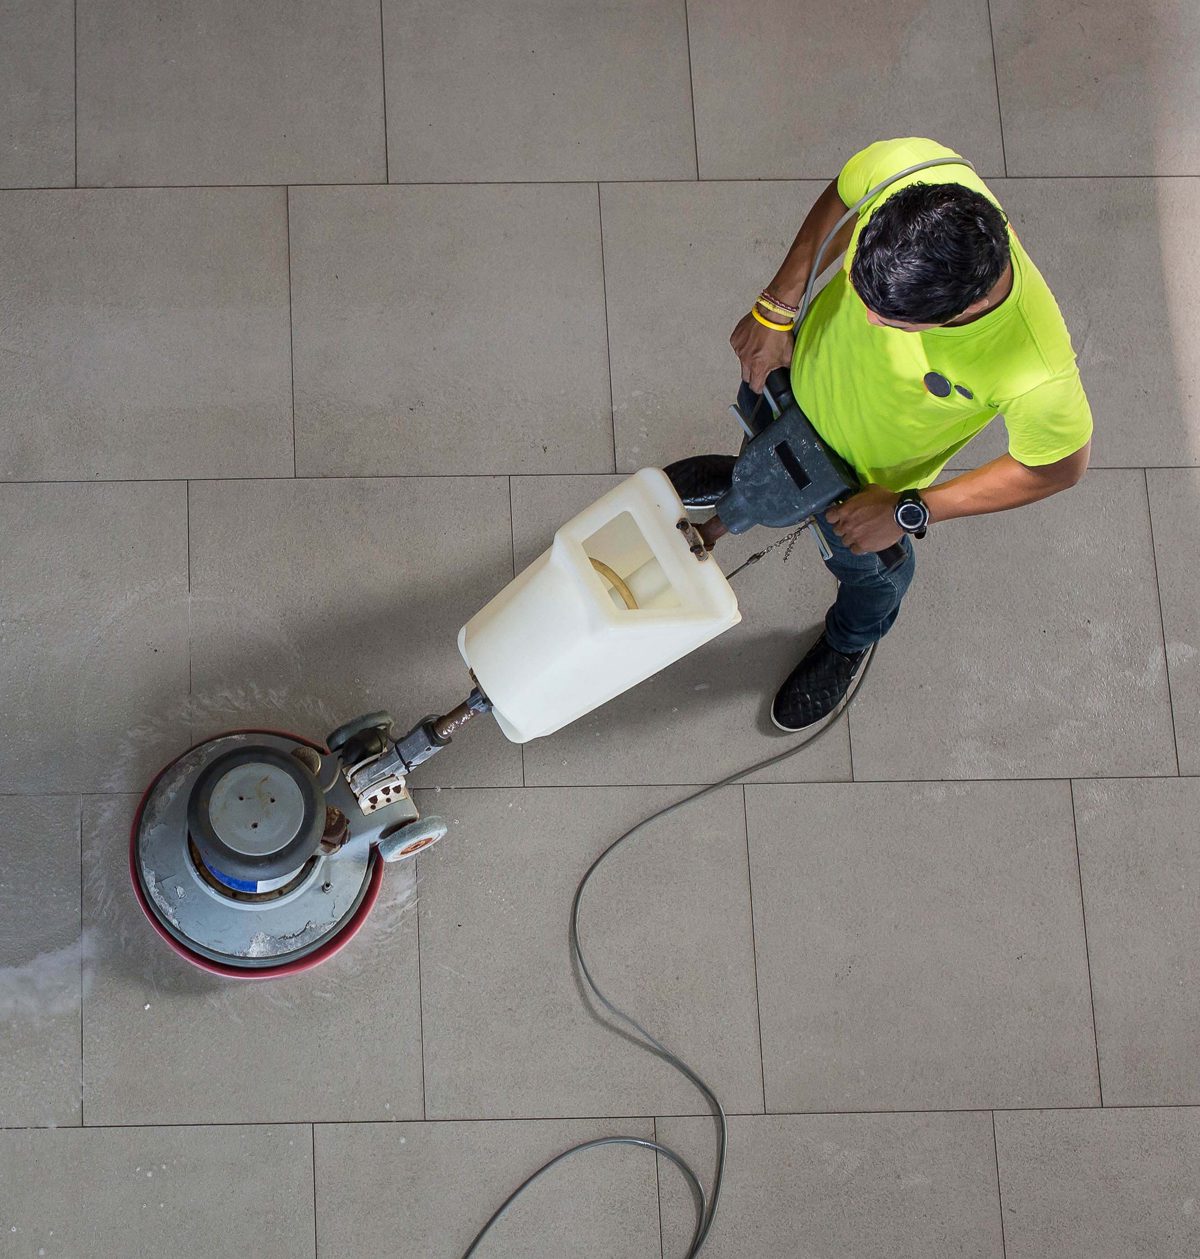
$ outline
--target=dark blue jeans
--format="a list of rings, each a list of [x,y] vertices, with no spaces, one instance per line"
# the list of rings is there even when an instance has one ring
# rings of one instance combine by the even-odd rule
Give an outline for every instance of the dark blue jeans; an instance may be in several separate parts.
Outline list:
[[[915,555],[911,537],[905,536],[901,542],[906,558],[887,568],[875,553],[856,555],[843,545],[823,513],[816,517],[816,524],[833,555],[824,562],[839,582],[836,600],[826,615],[826,640],[838,651],[849,653],[860,651],[881,639],[892,626],[915,571]]]

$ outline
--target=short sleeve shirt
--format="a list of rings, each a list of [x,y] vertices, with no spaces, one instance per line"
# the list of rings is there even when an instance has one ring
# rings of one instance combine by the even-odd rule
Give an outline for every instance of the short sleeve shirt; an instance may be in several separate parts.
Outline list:
[[[820,433],[868,481],[896,491],[930,485],[951,457],[998,414],[1004,414],[1011,456],[1030,467],[1053,463],[1081,449],[1091,437],[1092,419],[1067,328],[1053,295],[1009,226],[1014,286],[1001,305],[969,324],[914,333],[872,324],[848,277],[861,228],[881,201],[911,183],[959,183],[999,202],[970,166],[955,164],[928,168],[894,183],[862,207],[842,266],[817,296],[798,334],[792,368],[793,394]],[[930,139],[910,138],[876,142],[850,159],[837,179],[841,201],[850,206],[895,172],[930,158],[958,156]]]

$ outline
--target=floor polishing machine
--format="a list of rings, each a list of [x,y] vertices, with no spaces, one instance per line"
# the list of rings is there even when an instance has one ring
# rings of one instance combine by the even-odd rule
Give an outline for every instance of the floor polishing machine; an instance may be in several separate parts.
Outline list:
[[[457,642],[475,684],[461,705],[398,736],[389,713],[369,713],[331,732],[324,744],[273,730],[242,730],[218,736],[184,752],[155,777],[137,809],[131,833],[130,870],[136,895],[154,929],[180,955],[206,970],[231,977],[262,978],[308,969],[338,950],[358,931],[379,895],[385,863],[410,859],[447,833],[442,819],[420,816],[408,790],[408,777],[471,721],[490,711],[508,739],[519,742],[552,733],[702,645],[741,620],[733,590],[709,555],[719,537],[758,526],[799,526],[860,488],[853,470],[823,441],[792,395],[788,369],[770,372],[760,396],[744,382],[732,410],[744,435],[740,456],[702,456],[634,474],[557,531],[552,546],[463,627]],[[827,252],[844,226],[885,187],[928,167],[971,164],[956,156],[918,162],[873,187],[841,216],[818,247],[795,322],[805,320]],[[698,527],[689,520],[689,508],[711,513]]]
[[[761,396],[744,388],[734,409],[747,437],[740,456],[705,456],[631,476],[558,531],[552,546],[462,629],[458,643],[475,684],[461,704],[402,733],[388,712],[367,713],[332,731],[323,743],[275,730],[238,730],[209,739],[178,756],[150,784],[135,815],[129,866],[136,895],[154,929],[181,957],[210,972],[234,978],[269,978],[309,969],[333,954],[357,933],[379,896],[386,864],[409,860],[447,834],[442,818],[421,817],[408,788],[409,777],[469,723],[490,712],[515,743],[551,733],[703,644],[740,620],[736,598],[710,553],[718,537],[760,524],[779,527],[799,525],[858,487],[852,472],[820,438],[792,398],[785,370],[771,374]],[[716,509],[697,527],[688,516],[696,510]]]

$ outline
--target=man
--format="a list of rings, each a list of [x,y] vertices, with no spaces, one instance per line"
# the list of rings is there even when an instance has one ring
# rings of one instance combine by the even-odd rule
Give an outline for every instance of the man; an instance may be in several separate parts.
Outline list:
[[[820,243],[848,208],[878,184],[915,163],[956,154],[929,139],[910,138],[876,142],[851,158],[813,206],[776,275],[730,337],[745,379],[757,393],[770,370],[790,363],[794,397],[822,437],[856,469],[864,489],[816,520],[833,554],[825,562],[840,584],[822,634],[780,687],[773,703],[772,720],[783,731],[800,731],[837,711],[877,641],[892,627],[915,568],[912,538],[953,519],[1016,508],[1067,489],[1079,480],[1088,465],[1092,422],[1069,335],[1057,304],[983,181],[966,165],[938,165],[904,177],[867,202],[828,248],[821,269],[844,252],[846,262],[815,300],[803,324],[793,332],[788,314],[799,305]],[[1008,432],[1009,454],[934,486],[933,482],[951,457],[1002,411]],[[877,555],[899,541],[905,558],[887,567]]]

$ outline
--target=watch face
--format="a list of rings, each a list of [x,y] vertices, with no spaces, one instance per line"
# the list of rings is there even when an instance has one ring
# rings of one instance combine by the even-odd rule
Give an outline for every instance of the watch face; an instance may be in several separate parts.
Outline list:
[[[922,504],[912,501],[901,503],[897,509],[897,520],[901,527],[907,530],[915,530],[925,526],[927,519],[927,510]]]

